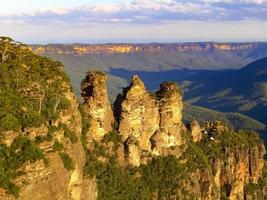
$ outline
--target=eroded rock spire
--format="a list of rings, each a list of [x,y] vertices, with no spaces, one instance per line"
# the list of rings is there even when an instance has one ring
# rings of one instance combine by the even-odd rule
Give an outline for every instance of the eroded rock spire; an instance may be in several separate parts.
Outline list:
[[[186,143],[181,134],[186,131],[184,125],[182,121],[182,116],[183,104],[181,92],[177,84],[173,82],[165,82],[160,85],[160,89],[156,93],[158,103],[160,118],[159,128],[157,132],[156,131],[151,140],[153,144],[153,153],[156,155],[164,155],[173,154],[177,156],[180,156],[182,152],[180,146]]]
[[[89,122],[89,133],[87,134],[88,140],[93,139],[98,141],[104,137],[104,135],[111,131],[112,131],[112,125],[114,122],[113,112],[110,103],[108,96],[106,85],[106,81],[107,77],[106,75],[100,72],[88,72],[86,78],[83,80],[81,88],[82,91],[82,95],[86,109],[86,113],[88,114]]]

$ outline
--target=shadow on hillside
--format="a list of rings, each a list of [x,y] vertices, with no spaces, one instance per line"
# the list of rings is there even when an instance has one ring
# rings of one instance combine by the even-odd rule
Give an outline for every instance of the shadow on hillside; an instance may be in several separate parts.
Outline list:
[[[199,70],[183,69],[179,70],[159,71],[152,72],[150,71],[131,71],[120,68],[112,68],[110,69],[109,70],[109,74],[128,80],[130,80],[132,76],[136,74],[140,76],[140,77],[144,82],[147,88],[147,89],[152,91],[158,89],[158,88],[160,84],[161,83],[165,81],[173,81],[177,82],[181,84],[185,81],[189,81],[202,83],[206,83],[214,80],[221,76],[226,76],[224,75],[229,74],[236,70]]]

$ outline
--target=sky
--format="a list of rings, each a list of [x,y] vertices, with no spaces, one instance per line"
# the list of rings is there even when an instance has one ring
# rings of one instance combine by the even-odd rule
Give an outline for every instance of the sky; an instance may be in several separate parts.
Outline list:
[[[249,41],[267,41],[267,0],[123,0],[17,0],[0,0],[1,5],[0,10],[0,35],[4,35],[25,43],[35,44],[56,43],[96,43],[119,42],[166,42],[211,41],[224,42],[228,41],[232,42]]]

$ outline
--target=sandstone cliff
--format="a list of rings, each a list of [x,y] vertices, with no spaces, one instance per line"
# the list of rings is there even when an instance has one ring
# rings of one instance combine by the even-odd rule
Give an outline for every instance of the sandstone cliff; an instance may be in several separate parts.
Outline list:
[[[106,134],[112,130],[112,125],[114,121],[113,113],[111,107],[108,97],[106,86],[106,82],[107,76],[100,72],[89,72],[86,77],[83,81],[81,86],[82,94],[83,99],[84,97],[84,102],[89,121],[89,130],[88,135],[89,137],[88,142],[95,140],[100,140]]]
[[[9,199],[34,200],[65,200],[96,199],[96,185],[93,179],[85,179],[84,168],[86,160],[85,152],[80,139],[82,130],[82,119],[78,108],[79,106],[78,102],[72,91],[69,79],[62,70],[63,66],[59,63],[33,54],[26,45],[16,42],[9,38],[1,37],[0,42],[0,131],[1,135],[0,144],[0,184],[1,188],[0,195],[0,199],[7,200]]]
[[[265,187],[263,183],[264,178],[262,172],[264,165],[264,160],[265,148],[261,140],[258,135],[252,132],[246,131],[235,132],[220,122],[207,122],[202,128],[197,121],[192,122],[186,129],[182,121],[182,113],[183,105],[181,92],[177,84],[168,82],[161,84],[159,91],[153,94],[146,91],[144,84],[138,76],[133,76],[129,85],[117,98],[114,104],[114,113],[118,126],[111,135],[107,134],[102,140],[98,140],[98,144],[96,149],[90,152],[91,155],[96,155],[97,162],[104,163],[108,167],[103,169],[105,171],[96,172],[96,176],[100,190],[103,178],[105,181],[105,187],[109,188],[106,181],[114,182],[119,181],[114,177],[106,180],[105,173],[116,173],[108,170],[116,168],[122,180],[125,172],[125,166],[129,171],[128,167],[134,166],[140,167],[135,176],[126,176],[130,185],[132,177],[135,187],[128,192],[133,195],[136,188],[141,187],[145,190],[152,190],[146,197],[150,199],[229,199],[233,200],[258,199],[262,199],[266,198]],[[173,183],[164,190],[164,198],[162,196],[160,186],[151,189],[149,185],[157,184],[157,182],[162,176],[162,182],[171,179],[172,181],[163,184]],[[99,193],[101,198],[117,199],[103,191]],[[150,183],[145,184],[143,178],[147,179],[154,176],[154,184]],[[124,198],[129,198],[123,191],[120,195]],[[118,165],[114,164],[114,157],[117,157]],[[115,190],[116,186],[111,183],[111,187]],[[169,178],[168,173],[174,173]],[[165,172],[163,168],[170,168]],[[108,119],[109,123],[114,119]],[[119,185],[123,187],[123,181]],[[118,187],[118,193],[122,188]],[[177,161],[172,160],[173,156]],[[162,172],[156,175],[157,171]],[[120,139],[115,138],[120,135]],[[162,160],[165,156],[167,160]],[[178,162],[172,165],[172,162]],[[137,180],[133,177],[139,177]],[[156,171],[148,172],[155,169]],[[171,172],[174,168],[176,171]],[[135,196],[142,195],[142,193]]]
[[[157,130],[151,139],[154,145],[153,151],[155,155],[174,155],[178,158],[182,153],[179,147],[185,144],[185,141],[182,135],[185,131],[185,128],[182,121],[182,111],[183,107],[182,96],[181,92],[176,83],[166,82],[160,85],[160,90],[156,92],[156,94],[159,106],[158,108],[160,116],[159,130]],[[172,150],[176,149],[176,151]]]
[[[113,109],[109,101],[105,82],[107,76],[99,72],[89,72],[82,84],[82,94],[84,101],[80,108],[76,98],[73,93],[68,79],[62,71],[62,64],[32,54],[28,47],[13,41],[9,38],[0,38],[0,143],[0,199],[43,200],[80,200],[87,199],[91,200],[100,199],[108,200],[133,199],[150,199],[154,200],[181,199],[217,200],[221,199],[240,200],[256,199],[261,200],[267,199],[267,170],[263,171],[265,148],[263,143],[258,134],[247,130],[235,131],[220,122],[208,122],[202,127],[195,121],[185,126],[182,120],[182,114],[183,104],[181,91],[176,83],[166,82],[160,85],[160,89],[154,93],[149,93],[141,79],[137,76],[133,76],[129,86],[118,96]]]
[[[75,96],[69,91],[65,96],[70,100],[71,104],[70,107],[61,113],[59,118],[55,123],[55,127],[66,125],[67,129],[74,132],[78,138],[77,142],[73,142],[68,138],[64,137],[64,131],[66,130],[60,128],[53,133],[53,140],[41,142],[39,145],[48,161],[47,164],[42,161],[38,161],[33,163],[26,163],[19,169],[26,174],[15,178],[14,183],[20,187],[19,198],[17,199],[26,200],[43,200],[47,199],[56,200],[64,200],[68,199],[72,200],[89,199],[96,199],[96,186],[93,181],[84,179],[83,167],[85,164],[85,154],[82,145],[79,141],[81,134],[81,116],[78,110],[78,104]],[[68,154],[73,161],[74,165],[72,170],[68,170],[65,168],[59,153],[54,151],[53,147],[56,141],[60,142],[63,146],[64,152]],[[4,195],[1,199],[16,199],[12,196],[8,195],[9,196]],[[38,131],[38,128],[33,128],[31,132],[34,134]],[[48,135],[48,128],[43,132],[43,136]],[[35,135],[29,137],[35,139]]]
[[[124,54],[128,53],[145,52],[173,52],[196,51],[203,51],[218,50],[227,51],[248,50],[258,48],[263,48],[267,45],[264,43],[218,43],[206,42],[208,43],[202,42],[204,43],[188,43],[166,44],[97,44],[85,44],[77,45],[79,44],[73,45],[32,45],[31,47],[34,52],[40,54],[59,54],[66,55],[70,54],[75,55],[81,55],[79,56],[94,54],[114,54],[119,53]]]

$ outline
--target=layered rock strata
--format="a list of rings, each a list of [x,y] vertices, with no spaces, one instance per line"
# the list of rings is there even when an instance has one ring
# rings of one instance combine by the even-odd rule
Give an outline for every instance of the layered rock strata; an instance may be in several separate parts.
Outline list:
[[[160,85],[160,90],[156,92],[155,96],[156,95],[158,103],[158,107],[160,118],[159,129],[155,133],[151,139],[154,147],[152,152],[156,155],[170,155],[170,148],[174,149],[186,143],[182,135],[184,131],[185,133],[185,128],[182,121],[182,113],[183,105],[181,91],[176,83],[166,82]],[[176,150],[173,154],[179,157],[182,152],[179,152],[179,147],[177,152]]]
[[[182,137],[182,134],[185,128],[182,122],[182,112],[183,106],[181,93],[176,83],[170,83],[166,82],[162,84],[159,91],[155,94],[151,94],[146,91],[144,84],[138,76],[133,76],[129,87],[125,88],[121,96],[120,94],[114,104],[115,114],[119,124],[118,131],[126,145],[127,150],[126,153],[130,163],[134,165],[139,166],[145,159],[141,158],[148,154],[159,155],[166,155],[170,154],[171,147],[174,154],[179,157],[179,148],[174,148],[186,144]]]
[[[89,136],[88,141],[94,140],[98,141],[102,139],[108,132],[112,131],[112,125],[114,122],[113,111],[112,111],[107,92],[106,83],[107,76],[100,72],[89,72],[86,77],[83,81],[81,86],[82,94],[83,99],[84,97],[84,102],[86,110],[89,120],[89,131],[87,135]]]

